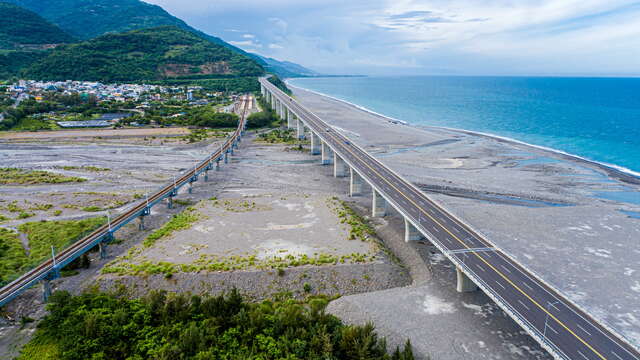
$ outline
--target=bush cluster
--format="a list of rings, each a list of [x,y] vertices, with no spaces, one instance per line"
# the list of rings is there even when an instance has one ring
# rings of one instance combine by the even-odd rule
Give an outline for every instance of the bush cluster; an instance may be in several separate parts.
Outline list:
[[[226,296],[210,297],[171,295],[161,292],[152,292],[146,298],[132,300],[94,291],[75,297],[66,292],[57,292],[50,299],[49,314],[39,325],[33,340],[25,346],[19,359],[62,359],[66,360],[103,359],[199,359],[259,359],[316,360],[349,359],[370,360],[379,359],[406,360],[413,359],[410,343],[390,355],[387,351],[385,341],[377,336],[372,325],[360,326],[346,326],[337,318],[324,312],[328,301],[325,297],[311,297],[305,302],[283,299],[248,304],[235,290]]]

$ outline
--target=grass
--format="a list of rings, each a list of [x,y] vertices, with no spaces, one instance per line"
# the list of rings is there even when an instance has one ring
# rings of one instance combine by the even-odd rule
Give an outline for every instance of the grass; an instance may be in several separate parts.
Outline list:
[[[54,121],[52,121],[30,117],[24,118],[10,130],[17,131],[27,131],[50,130],[54,130],[61,129],[61,127],[57,125]]]
[[[102,274],[131,275],[151,275],[162,274],[169,279],[173,274],[181,272],[196,272],[207,271],[211,272],[222,271],[241,271],[253,269],[266,270],[276,270],[278,276],[284,276],[284,268],[296,267],[310,265],[315,266],[332,265],[349,262],[354,263],[362,263],[374,260],[376,256],[359,253],[354,253],[338,257],[330,254],[317,254],[311,257],[304,254],[296,256],[292,255],[280,256],[264,259],[258,259],[255,255],[222,257],[203,255],[192,264],[175,264],[163,261],[155,262],[146,260],[140,263],[125,262],[121,260],[132,260],[135,256],[140,254],[140,250],[131,250],[129,254],[106,265],[102,270]]]
[[[348,239],[353,240],[358,239],[365,242],[376,235],[375,230],[368,221],[354,210],[345,202],[341,201],[334,197],[330,199],[334,208],[340,220],[340,223],[349,225],[349,234]]]
[[[98,212],[103,210],[104,209],[98,206],[88,206],[81,209],[86,212]]]
[[[157,240],[169,236],[175,231],[187,229],[195,222],[201,218],[194,207],[189,207],[182,212],[173,216],[171,220],[158,229],[153,232],[143,241],[143,246],[148,247],[154,245]]]
[[[92,172],[103,172],[110,171],[112,170],[108,168],[104,168],[93,166],[60,166],[62,167],[57,167],[57,168],[68,171],[77,170],[84,170]]]
[[[18,230],[26,234],[29,238],[30,256],[30,264],[36,264],[51,256],[51,246],[53,246],[59,251],[74,242],[85,236],[106,222],[106,217],[98,217],[80,220],[47,221],[31,222],[19,225]]]
[[[20,273],[23,266],[28,262],[28,258],[20,240],[19,235],[16,231],[4,228],[0,228],[0,283],[5,283],[14,279]]]
[[[43,184],[55,184],[62,183],[83,182],[87,180],[79,177],[71,177],[40,170],[30,170],[14,168],[0,168],[0,184],[7,185],[20,185]]]

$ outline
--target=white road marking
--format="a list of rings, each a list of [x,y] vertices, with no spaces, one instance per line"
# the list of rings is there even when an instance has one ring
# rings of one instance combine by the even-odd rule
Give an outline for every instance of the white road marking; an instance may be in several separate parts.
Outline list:
[[[477,267],[484,272],[486,272],[486,271],[483,267],[478,264],[476,264]]]
[[[551,325],[547,325],[547,328],[552,331],[557,335],[558,335],[558,333]]]
[[[590,336],[591,336],[591,333],[589,332],[581,326],[580,325],[576,323],[576,327],[577,326],[584,332]]]
[[[433,228],[432,226],[433,230],[439,233],[440,231],[436,228],[438,227],[433,226]]]
[[[529,285],[525,282],[522,283],[528,288],[533,291],[534,289]]]
[[[583,357],[588,360],[591,360],[579,350],[576,351]]]
[[[500,265],[502,269],[504,269],[506,272],[511,273],[511,272],[508,268],[503,265]]]
[[[506,290],[506,287],[500,283],[500,282],[496,280],[495,282],[501,287],[505,290]]]
[[[521,300],[518,300],[518,301],[525,309],[530,310],[530,308],[524,304]]]
[[[621,360],[625,360],[623,358],[618,355],[618,354],[613,351],[610,352],[619,359]]]

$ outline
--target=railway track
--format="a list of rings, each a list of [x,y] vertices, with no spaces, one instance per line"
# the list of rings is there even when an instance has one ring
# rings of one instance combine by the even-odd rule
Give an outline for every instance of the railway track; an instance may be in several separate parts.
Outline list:
[[[252,102],[251,95],[244,95],[239,102],[242,113],[236,130],[223,144],[219,149],[200,162],[193,168],[187,171],[170,183],[161,188],[146,199],[140,201],[130,209],[114,218],[85,237],[79,240],[60,252],[56,257],[45,261],[41,264],[25,273],[15,280],[0,289],[0,306],[5,305],[37,282],[49,278],[55,278],[59,270],[100,243],[111,240],[116,230],[138,217],[148,215],[151,207],[166,198],[176,196],[179,189],[186,184],[196,181],[199,174],[212,169],[212,163],[221,161],[223,157],[236,146],[246,127],[246,120],[248,109]]]

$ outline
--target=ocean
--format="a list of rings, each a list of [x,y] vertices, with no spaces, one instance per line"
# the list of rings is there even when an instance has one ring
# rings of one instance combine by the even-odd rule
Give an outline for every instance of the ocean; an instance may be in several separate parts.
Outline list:
[[[434,126],[467,130],[511,139],[596,161],[640,177],[640,78],[570,78],[548,77],[440,77],[416,76],[412,77],[366,77],[304,78],[288,80],[290,84],[342,100],[376,113],[414,125]]]

